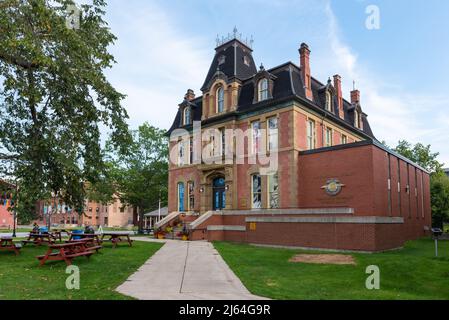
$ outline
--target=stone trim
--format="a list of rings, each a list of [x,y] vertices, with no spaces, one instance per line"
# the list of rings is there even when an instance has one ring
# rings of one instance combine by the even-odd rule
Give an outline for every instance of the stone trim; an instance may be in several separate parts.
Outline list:
[[[313,208],[309,209],[267,209],[229,210],[223,210],[214,214],[227,216],[238,215],[334,215],[338,214],[353,215],[355,210],[352,208]]]
[[[244,220],[247,222],[274,223],[337,223],[360,224],[400,224],[404,223],[404,219],[401,217],[386,217],[372,216],[362,217],[357,217],[248,217]]]
[[[246,227],[245,226],[231,225],[209,225],[211,226],[207,226],[207,231],[241,231],[245,232],[246,231]]]

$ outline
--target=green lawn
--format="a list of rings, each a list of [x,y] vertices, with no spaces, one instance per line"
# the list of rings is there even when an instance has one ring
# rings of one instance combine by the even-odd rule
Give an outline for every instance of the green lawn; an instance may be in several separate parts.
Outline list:
[[[285,249],[265,248],[242,244],[234,244],[223,242],[215,242],[214,245],[224,259],[249,290],[254,294],[276,299],[449,299],[449,241],[439,241],[439,258],[434,257],[434,242],[428,238],[407,243],[404,249],[382,253],[370,254],[352,254],[356,261],[356,266],[323,265],[296,263],[287,261],[297,253],[312,253],[308,251]],[[367,290],[364,285],[368,276],[365,271],[368,265],[377,265],[380,269],[380,290]]]
[[[162,244],[135,241],[132,248],[121,244],[115,250],[110,243],[106,243],[99,254],[94,254],[88,261],[84,256],[73,260],[73,264],[80,268],[80,290],[67,290],[65,286],[66,279],[69,275],[65,273],[66,266],[65,262],[48,262],[42,267],[38,267],[38,260],[34,257],[44,254],[47,246],[38,247],[28,246],[22,248],[20,256],[16,256],[12,253],[0,250],[0,299],[87,299],[91,300],[104,299],[131,299],[114,291],[116,287],[122,283],[162,246]]]

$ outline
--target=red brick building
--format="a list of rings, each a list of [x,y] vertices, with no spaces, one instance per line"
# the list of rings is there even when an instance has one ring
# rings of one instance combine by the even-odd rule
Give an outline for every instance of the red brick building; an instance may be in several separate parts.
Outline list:
[[[362,110],[360,93],[357,89],[350,93],[350,101],[345,100],[342,93],[340,76],[336,75],[323,84],[311,76],[310,51],[306,44],[301,45],[299,51],[299,65],[289,62],[267,70],[261,65],[257,70],[251,47],[235,35],[218,43],[212,63],[198,98],[191,89],[186,94],[170,130],[169,215],[160,225],[164,225],[179,217],[189,222],[191,239],[225,240],[260,244],[347,250],[376,251],[400,247],[405,241],[423,236],[431,223],[429,175],[423,168],[386,148],[376,140],[371,130],[367,116]]]
[[[10,209],[13,203],[12,195],[11,191],[16,187],[2,180],[0,180],[0,228],[5,228],[12,229],[14,222],[13,213]]]

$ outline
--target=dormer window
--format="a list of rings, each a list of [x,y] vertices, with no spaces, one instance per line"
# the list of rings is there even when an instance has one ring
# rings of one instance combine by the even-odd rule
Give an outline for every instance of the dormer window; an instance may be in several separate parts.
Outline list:
[[[330,92],[328,91],[326,91],[326,96],[325,107],[327,111],[332,112],[332,96]]]
[[[354,110],[354,125],[356,128],[360,128],[360,115],[358,111],[356,110]]]
[[[250,58],[248,56],[244,56],[243,60],[245,65],[249,67],[250,65]]]
[[[268,99],[268,79],[264,78],[258,82],[258,102],[263,101]]]
[[[222,113],[224,110],[224,91],[223,87],[219,87],[217,90],[217,113]]]
[[[183,117],[184,121],[183,123],[184,125],[188,125],[191,124],[191,112],[190,108],[186,107],[184,110],[184,114]]]
[[[221,65],[225,63],[226,58],[227,57],[223,55],[219,57],[218,60],[218,64]]]

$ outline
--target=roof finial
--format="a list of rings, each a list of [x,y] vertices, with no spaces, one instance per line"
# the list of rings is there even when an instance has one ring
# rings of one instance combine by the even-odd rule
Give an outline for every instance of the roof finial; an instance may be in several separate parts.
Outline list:
[[[233,30],[234,36],[235,39],[237,36],[238,28],[237,30],[236,25]]]
[[[353,90],[355,90],[355,86],[356,88],[355,83],[356,83],[354,79],[353,81]]]
[[[262,64],[261,62],[260,69],[260,70],[264,70],[263,62]]]

